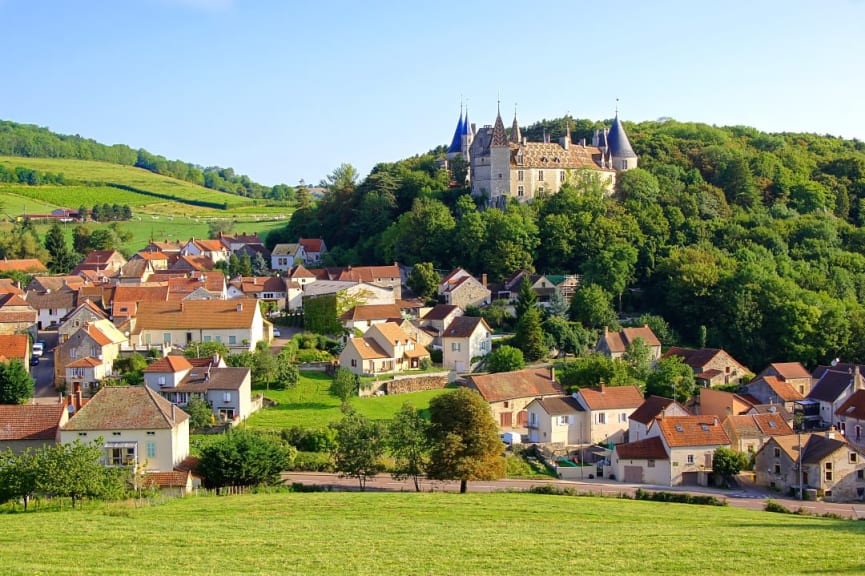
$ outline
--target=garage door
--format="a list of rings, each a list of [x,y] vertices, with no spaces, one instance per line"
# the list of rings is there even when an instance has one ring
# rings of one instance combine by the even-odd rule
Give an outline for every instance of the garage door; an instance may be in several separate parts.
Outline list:
[[[504,412],[500,414],[500,428],[508,428],[512,427],[512,412]]]
[[[684,472],[682,475],[682,485],[691,486],[699,486],[699,472]]]
[[[624,482],[633,483],[643,483],[643,468],[640,466],[624,466]]]

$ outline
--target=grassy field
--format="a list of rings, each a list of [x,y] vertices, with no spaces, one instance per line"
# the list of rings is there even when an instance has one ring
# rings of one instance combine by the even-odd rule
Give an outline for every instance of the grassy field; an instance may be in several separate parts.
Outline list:
[[[301,374],[301,381],[294,389],[283,391],[273,390],[264,392],[266,396],[280,402],[277,406],[261,410],[250,417],[247,421],[247,427],[258,429],[279,429],[294,426],[321,427],[338,420],[342,417],[339,400],[328,393],[331,378],[324,373],[316,372],[306,372]],[[427,409],[432,398],[443,393],[443,389],[389,396],[358,398],[351,399],[352,406],[370,419],[381,420],[391,419],[405,402],[410,402],[416,408],[423,410]]]
[[[85,510],[4,515],[0,524],[0,571],[4,574],[90,574],[135,575],[172,574],[451,574],[470,575],[595,573],[599,574],[735,574],[862,573],[865,569],[865,523],[722,508],[583,497],[577,498],[526,494],[380,493],[315,493],[186,498],[155,507],[128,508],[93,505]]]
[[[38,170],[44,172],[61,173],[69,180],[88,182],[99,182],[120,183],[132,187],[162,194],[168,194],[179,199],[202,200],[219,203],[225,203],[229,206],[246,203],[247,199],[238,196],[209,189],[183,181],[160,175],[138,168],[107,163],[82,160],[43,158],[32,158],[0,156],[0,164],[12,169],[19,166]],[[103,202],[123,204],[114,199],[114,194],[122,191],[111,189]]]

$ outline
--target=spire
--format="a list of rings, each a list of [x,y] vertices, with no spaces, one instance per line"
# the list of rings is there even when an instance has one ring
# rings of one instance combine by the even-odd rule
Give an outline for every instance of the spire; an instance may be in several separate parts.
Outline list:
[[[514,107],[514,117],[511,132],[510,138],[510,142],[519,144],[522,140],[522,136],[520,130],[517,118],[516,109],[516,104]]]
[[[497,117],[493,128],[491,140],[491,146],[508,146],[508,141],[500,112],[500,101],[499,103]]]
[[[462,132],[460,133],[464,136],[469,136],[471,133],[471,125],[469,121],[468,110],[468,105],[466,105],[465,110],[465,114],[463,120]]]
[[[461,136],[463,133],[464,129],[463,108],[461,103],[460,116],[458,122],[452,141],[447,151],[448,154],[461,152]]]
[[[633,150],[616,111],[616,115],[608,134],[607,139],[608,148],[611,152],[613,157],[622,158],[636,158],[637,156]]]

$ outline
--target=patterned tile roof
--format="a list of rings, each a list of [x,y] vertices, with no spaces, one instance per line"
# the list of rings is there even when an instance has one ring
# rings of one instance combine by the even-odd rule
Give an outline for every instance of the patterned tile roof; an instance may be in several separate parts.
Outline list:
[[[190,300],[175,302],[143,302],[139,303],[134,332],[139,333],[143,330],[168,330],[196,328],[213,329],[251,329],[258,305],[253,302],[214,300]]]
[[[379,305],[359,305],[352,308],[341,315],[339,319],[342,321],[364,321],[381,319],[402,318],[401,311],[396,304],[381,304]]]
[[[458,316],[451,321],[442,334],[442,338],[467,338],[471,336],[479,326],[484,327],[489,333],[490,329],[484,319],[480,317]]]
[[[0,440],[5,441],[28,440],[52,440],[56,439],[59,423],[65,409],[65,404],[55,404],[51,405],[0,405]]]
[[[141,430],[170,429],[188,419],[188,415],[155,392],[146,386],[129,387],[125,386],[107,386],[102,388],[91,398],[89,402],[74,415],[64,427],[64,430],[78,431],[101,430]]]
[[[667,460],[669,457],[664,446],[663,442],[660,437],[652,437],[628,443],[615,445],[615,450],[620,460],[631,460],[638,459]]]
[[[510,164],[512,168],[549,169],[558,169],[569,170],[585,168],[598,169],[600,165],[601,152],[598,148],[590,146],[570,145],[567,150],[558,143],[529,142],[520,145],[510,144]],[[518,161],[522,157],[522,162]]]
[[[685,416],[677,417],[658,418],[657,424],[668,445],[673,447],[722,445],[729,445],[730,441],[726,432],[716,416]]]
[[[634,386],[610,386],[602,385],[598,388],[581,388],[578,392],[590,410],[604,410],[609,409],[632,408],[636,409],[643,404],[644,399],[639,389]]]
[[[47,272],[48,269],[42,262],[37,259],[5,259],[0,260],[0,271],[5,272],[14,271],[27,272],[31,273],[36,272]]]
[[[529,368],[523,370],[488,374],[470,375],[467,379],[468,384],[477,390],[487,402],[496,402],[518,398],[527,398],[547,396],[564,396],[564,391],[558,383],[551,378],[550,370],[546,368]]]
[[[29,337],[27,334],[0,334],[0,354],[8,359],[20,359],[22,362],[27,360],[30,346]]]
[[[585,411],[578,401],[571,396],[561,396],[557,397],[546,397],[534,400],[541,406],[548,415],[555,416],[569,414],[576,412],[581,412]]]

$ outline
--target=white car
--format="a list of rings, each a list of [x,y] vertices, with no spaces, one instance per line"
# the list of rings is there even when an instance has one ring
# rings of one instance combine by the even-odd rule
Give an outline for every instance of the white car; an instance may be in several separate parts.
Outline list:
[[[280,331],[278,328],[274,328],[273,331],[273,335],[275,338],[279,338],[281,334],[280,335]]]
[[[44,344],[40,342],[37,342],[33,344],[32,351],[32,355],[37,357],[41,357],[43,355],[44,349]]]

